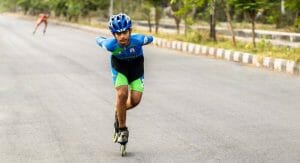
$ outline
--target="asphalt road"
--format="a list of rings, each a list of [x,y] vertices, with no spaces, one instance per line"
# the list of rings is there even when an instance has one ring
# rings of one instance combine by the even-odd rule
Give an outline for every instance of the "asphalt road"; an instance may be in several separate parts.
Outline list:
[[[300,162],[300,78],[282,73],[276,73],[268,70],[244,66],[235,63],[198,56],[188,55],[180,52],[148,46],[145,47],[145,90],[142,103],[135,109],[128,113],[128,125],[130,133],[127,157],[121,157],[119,151],[119,145],[112,143],[115,92],[112,86],[108,53],[96,45],[95,40],[96,34],[56,25],[50,24],[47,34],[43,37],[41,27],[34,37],[31,33],[34,27],[34,22],[17,19],[0,15],[0,163],[55,163],[144,162],[162,163],[176,162]]]

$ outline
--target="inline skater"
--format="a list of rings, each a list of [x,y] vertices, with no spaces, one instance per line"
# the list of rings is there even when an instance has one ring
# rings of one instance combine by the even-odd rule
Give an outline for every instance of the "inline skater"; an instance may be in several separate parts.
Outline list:
[[[97,37],[96,41],[99,46],[111,52],[111,69],[113,82],[116,90],[115,122],[114,124],[115,130],[114,137],[114,141],[120,143],[122,149],[122,144],[125,149],[125,146],[128,141],[129,133],[128,129],[126,125],[126,114],[128,110],[133,108],[139,104],[141,100],[144,89],[144,62],[143,51],[142,46],[149,44],[153,41],[153,37],[140,34],[132,34],[132,23],[130,17],[123,13],[119,13],[121,14],[114,15],[110,17],[109,24],[108,26],[113,36],[114,37],[109,38],[101,37]]]
[[[47,20],[49,16],[49,14],[47,13],[41,13],[39,16],[38,20],[37,20],[35,28],[33,32],[33,36],[35,34],[39,26],[43,23],[45,24],[43,32],[44,36],[45,35],[48,24],[48,20]]]

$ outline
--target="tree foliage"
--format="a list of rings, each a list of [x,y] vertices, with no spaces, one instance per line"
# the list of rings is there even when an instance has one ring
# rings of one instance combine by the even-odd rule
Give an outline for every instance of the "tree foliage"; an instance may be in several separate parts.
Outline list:
[[[267,0],[231,0],[228,2],[238,10],[246,14],[249,19],[250,19],[252,26],[252,38],[253,46],[256,47],[256,43],[255,40],[256,36],[255,31],[255,23],[257,15],[260,9],[267,8],[268,4],[266,1]]]
[[[200,20],[209,22],[208,16],[210,12],[212,0],[114,0],[114,13],[121,12],[125,12],[134,17],[132,18],[143,18],[148,21],[150,26],[153,21],[155,25],[155,31],[157,32],[160,25],[160,21],[164,16],[169,16],[175,20],[174,24],[179,32],[180,23],[184,22],[186,31],[190,25]],[[233,22],[249,21],[253,23],[257,22],[273,24],[280,28],[286,26],[294,26],[300,30],[300,0],[284,0],[285,8],[286,13],[281,13],[281,3],[283,0],[226,0],[223,3],[228,5],[228,11],[230,14]],[[30,14],[34,15],[46,11],[52,12],[53,16],[66,18],[68,20],[75,21],[82,17],[95,16],[97,12],[100,17],[108,18],[109,0],[0,0],[0,9],[8,11],[21,11],[26,14]],[[224,12],[217,11],[215,15],[216,21],[226,21]],[[215,0],[216,10],[224,10],[220,0]],[[171,8],[172,14],[165,14],[167,7]]]
[[[187,34],[189,27],[189,25],[193,23],[193,19],[195,12],[194,12],[197,7],[201,7],[206,1],[207,0],[171,0],[170,3],[172,6],[172,8],[175,12],[175,18],[181,18],[184,20],[185,24],[185,34]]]
[[[297,29],[298,32],[300,32],[300,1],[298,0],[286,0],[286,5],[287,9],[291,11],[291,13],[290,14],[293,20],[294,25]]]
[[[79,16],[85,17],[89,15],[89,13],[95,11],[100,10],[104,10],[108,9],[110,3],[106,0],[0,0],[2,8],[6,8],[8,10],[20,10],[22,11],[26,14],[37,14],[41,12],[46,12],[44,11],[50,12],[52,11],[55,15],[56,16],[61,16],[65,17],[69,20],[77,20]]]

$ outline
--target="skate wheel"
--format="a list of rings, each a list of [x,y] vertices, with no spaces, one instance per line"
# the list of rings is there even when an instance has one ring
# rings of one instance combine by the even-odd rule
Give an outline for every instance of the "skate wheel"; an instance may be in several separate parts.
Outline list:
[[[118,138],[117,133],[114,133],[113,137],[112,138],[113,142],[116,143]]]
[[[122,158],[124,155],[125,157],[126,151],[126,145],[121,145],[120,148]]]

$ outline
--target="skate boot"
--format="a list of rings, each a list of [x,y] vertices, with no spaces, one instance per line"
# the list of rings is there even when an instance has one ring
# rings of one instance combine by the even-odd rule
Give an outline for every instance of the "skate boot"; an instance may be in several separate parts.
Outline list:
[[[120,145],[120,150],[122,158],[124,155],[125,157],[126,151],[126,145],[128,141],[129,133],[128,129],[127,128],[127,127],[123,128],[119,128],[119,131],[117,135],[117,141]]]
[[[43,35],[45,35],[46,31],[45,29],[43,32]]]
[[[128,141],[129,133],[128,129],[127,128],[127,127],[123,128],[119,128],[119,131],[117,135],[118,135],[117,142],[122,145],[126,145]]]

